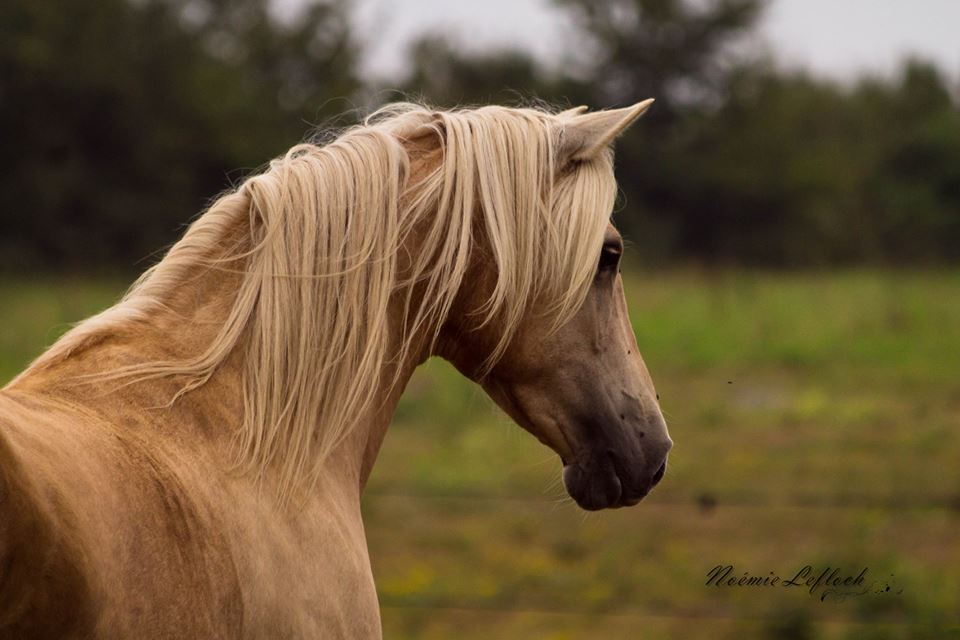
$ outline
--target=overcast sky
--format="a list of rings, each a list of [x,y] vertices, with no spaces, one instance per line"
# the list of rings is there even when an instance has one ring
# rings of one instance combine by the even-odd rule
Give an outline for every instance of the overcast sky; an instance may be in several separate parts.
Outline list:
[[[764,44],[773,51],[782,63],[804,67],[839,78],[848,78],[862,71],[889,73],[906,54],[917,54],[936,60],[955,78],[960,77],[960,0],[774,0],[762,24],[760,35]],[[453,34],[453,40],[469,47],[479,48],[514,45],[529,49],[541,59],[550,60],[570,31],[562,15],[553,9],[549,0],[356,0],[356,20],[367,40],[369,49],[365,66],[368,71],[389,78],[402,71],[404,48],[413,38],[426,31],[446,30]],[[280,4],[287,7],[299,5],[304,0],[280,0]]]

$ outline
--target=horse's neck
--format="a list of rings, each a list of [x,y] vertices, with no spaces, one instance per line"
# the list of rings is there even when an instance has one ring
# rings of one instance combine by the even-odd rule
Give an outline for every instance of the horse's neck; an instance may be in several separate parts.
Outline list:
[[[203,352],[223,326],[241,276],[234,273],[200,268],[155,308],[148,318],[130,322],[106,323],[84,339],[79,346],[28,370],[10,387],[52,394],[92,409],[109,421],[119,424],[136,423],[178,435],[199,436],[232,444],[236,429],[242,423],[243,401],[243,343],[207,383],[182,397],[172,406],[167,406],[179,389],[180,382],[175,376],[127,384],[124,380],[89,378],[90,374],[99,374],[136,363],[184,359]],[[386,380],[397,379],[398,383],[373,402],[371,415],[364,417],[327,462],[349,476],[354,477],[361,488],[365,485],[402,391],[424,354],[414,350],[404,363],[391,363],[382,378]],[[395,332],[399,340],[399,325]]]
[[[138,381],[134,378],[115,378],[105,374],[136,364],[183,360],[200,353],[216,336],[229,308],[231,287],[235,289],[238,276],[228,273],[198,272],[144,313],[132,313],[133,305],[127,301],[82,324],[56,344],[7,388],[55,396],[82,406],[115,423],[148,423],[154,420],[164,428],[188,430],[212,423],[214,417],[223,424],[237,424],[235,417],[242,409],[239,363],[232,357],[206,386],[187,396],[177,412],[180,419],[192,412],[197,420],[178,422],[163,419],[165,408],[183,383],[176,376]]]

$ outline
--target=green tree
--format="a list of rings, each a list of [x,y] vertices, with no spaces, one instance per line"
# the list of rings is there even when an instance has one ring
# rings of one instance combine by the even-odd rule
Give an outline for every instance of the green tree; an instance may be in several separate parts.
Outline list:
[[[871,211],[879,252],[889,260],[904,262],[960,261],[960,105],[941,73],[931,64],[914,59],[906,65],[899,83],[889,87],[867,82],[857,90],[853,98],[873,125],[872,135],[881,142],[877,166],[865,187],[864,200]]]
[[[960,113],[943,78],[929,65],[912,61],[899,78],[863,80],[852,88],[797,72],[789,73],[768,66],[741,68],[731,79],[727,95],[719,109],[698,115],[684,125],[686,136],[671,150],[668,175],[676,181],[666,185],[675,253],[713,261],[795,265],[877,262],[938,262],[957,259],[960,217]]]
[[[30,264],[48,266],[107,264],[130,265],[174,239],[180,226],[197,213],[208,199],[229,185],[227,171],[239,167],[254,168],[302,137],[306,125],[345,108],[330,98],[352,95],[358,84],[354,73],[356,50],[340,0],[314,2],[291,24],[279,21],[260,0],[107,0],[65,3],[48,0],[8,0],[0,5],[0,130],[5,138],[0,153],[0,259],[7,270]]]
[[[681,104],[701,104],[708,98],[722,94],[728,72],[738,58],[729,55],[732,45],[751,33],[766,4],[764,0],[554,0],[557,5],[570,13],[584,38],[576,46],[585,53],[579,56],[579,72],[596,106],[629,104],[648,97],[658,98],[659,119],[672,115]]]
[[[658,102],[617,145],[617,172],[625,198],[617,218],[620,227],[637,247],[637,252],[651,260],[673,257],[679,252],[700,253],[701,247],[691,246],[689,234],[698,232],[687,225],[688,190],[695,187],[700,176],[689,173],[686,147],[706,131],[704,117],[724,102],[732,76],[742,64],[743,55],[734,55],[734,47],[749,36],[767,3],[759,0],[556,0],[556,4],[570,13],[583,36],[578,46],[583,52],[577,74],[583,85],[574,100],[596,108],[624,106],[653,96]]]
[[[593,108],[624,106],[649,97],[658,98],[655,107],[618,144],[618,177],[626,197],[623,209],[617,216],[619,224],[647,257],[672,256],[680,248],[678,236],[686,232],[676,220],[684,220],[685,193],[694,177],[684,174],[686,160],[679,152],[689,137],[698,135],[698,130],[690,129],[698,115],[719,105],[735,68],[727,55],[733,44],[749,32],[765,4],[760,0],[715,0],[707,3],[688,0],[556,0],[557,9],[570,13],[580,33],[570,41],[569,50],[556,52],[559,58],[571,61],[548,73],[524,51],[506,50],[484,54],[465,54],[440,37],[423,38],[412,51],[413,72],[404,86],[407,92],[443,106],[494,101],[516,103],[538,98],[555,105],[585,104]]]
[[[515,104],[534,97],[532,93],[544,91],[552,81],[526,52],[515,50],[504,50],[471,54],[462,53],[443,36],[427,35],[417,40],[410,49],[411,72],[401,87],[406,95],[442,107],[466,106],[492,103]]]

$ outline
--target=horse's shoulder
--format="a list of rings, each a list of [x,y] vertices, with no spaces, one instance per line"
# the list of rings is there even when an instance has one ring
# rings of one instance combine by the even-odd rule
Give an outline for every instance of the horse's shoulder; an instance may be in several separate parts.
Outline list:
[[[47,390],[37,393],[22,388],[0,392],[0,436],[9,435],[0,446],[0,469],[14,499],[3,503],[5,493],[0,488],[0,546],[8,538],[7,549],[0,548],[0,562],[12,561],[23,570],[6,577],[0,563],[0,581],[43,601],[101,603],[100,609],[90,606],[83,633],[136,637],[138,626],[161,620],[184,632],[184,637],[229,635],[241,625],[242,605],[231,549],[210,498],[215,483],[201,475],[204,469],[186,449],[150,428],[150,423],[118,418],[117,411],[107,417],[73,398]],[[72,631],[29,632],[18,626],[17,637],[71,637]],[[33,623],[41,619],[39,603],[16,612],[19,619]],[[4,638],[7,596],[0,585],[0,639]],[[40,573],[49,574],[49,580],[39,580]]]
[[[55,494],[48,493],[32,481],[20,456],[7,437],[13,422],[24,419],[24,407],[0,391],[0,638],[45,637],[85,637],[92,634],[97,616],[82,543],[76,533],[76,525],[68,510]]]

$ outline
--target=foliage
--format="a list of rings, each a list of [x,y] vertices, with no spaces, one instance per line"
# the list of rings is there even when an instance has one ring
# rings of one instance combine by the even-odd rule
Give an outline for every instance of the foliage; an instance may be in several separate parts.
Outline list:
[[[469,52],[443,36],[428,33],[409,50],[409,74],[384,87],[358,77],[363,41],[350,27],[347,0],[313,0],[293,19],[279,19],[266,0],[106,0],[94,3],[55,3],[50,0],[8,0],[0,5],[0,167],[0,269],[131,266],[169,243],[210,198],[299,139],[311,127],[368,99],[397,99],[391,88],[441,106],[498,102],[611,107],[655,96],[658,103],[617,145],[618,173],[624,195],[615,219],[647,262],[666,261],[804,266],[875,263],[905,264],[956,263],[960,258],[960,113],[956,82],[923,60],[907,61],[898,75],[839,83],[780,67],[748,45],[766,0],[554,0],[555,9],[570,16],[573,32],[548,65],[519,50]]]
[[[644,211],[672,228],[673,252],[712,261],[797,265],[867,262],[911,262],[956,261],[960,254],[960,115],[943,79],[930,65],[913,61],[893,81],[865,80],[849,88],[798,73],[786,73],[767,68],[742,68],[730,78],[728,93],[720,108],[694,117],[684,124],[685,138],[662,154],[654,201]]]
[[[175,238],[179,227],[228,184],[227,171],[250,170],[299,140],[308,125],[345,108],[330,99],[353,94],[357,86],[353,68],[356,52],[342,4],[336,0],[315,3],[291,24],[281,22],[258,0],[102,0],[95,2],[54,2],[50,0],[9,0],[0,4],[0,129],[5,139],[0,151],[0,254],[8,268],[28,264],[55,267],[111,263],[127,265],[158,250]]]
[[[779,69],[764,57],[738,52],[765,5],[759,0],[692,2],[688,0],[558,0],[559,7],[572,13],[584,39],[570,64],[550,72],[516,50],[467,55],[436,36],[422,40],[414,50],[414,69],[406,89],[445,105],[538,97],[560,105],[622,106],[653,95],[658,103],[617,145],[618,176],[625,196],[617,220],[646,261],[675,260],[791,266],[835,264],[956,262],[960,257],[960,115],[952,87],[932,64],[909,60],[897,78],[865,78],[849,87],[804,73]]]

